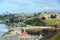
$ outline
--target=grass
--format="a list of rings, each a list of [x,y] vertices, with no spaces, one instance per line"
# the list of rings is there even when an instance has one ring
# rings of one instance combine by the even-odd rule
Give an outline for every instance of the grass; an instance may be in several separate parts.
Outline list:
[[[56,25],[54,24],[60,25],[60,20],[56,20],[58,19],[54,20],[44,20],[47,24],[48,25]]]
[[[5,16],[4,19],[7,19],[11,16]]]
[[[55,38],[54,40],[60,40],[60,34],[58,34]]]

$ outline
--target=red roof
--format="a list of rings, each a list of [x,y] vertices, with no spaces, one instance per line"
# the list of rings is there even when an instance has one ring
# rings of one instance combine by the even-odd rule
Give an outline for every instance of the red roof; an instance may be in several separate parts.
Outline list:
[[[23,33],[22,31],[22,35],[25,36],[28,34],[28,33],[24,31]]]

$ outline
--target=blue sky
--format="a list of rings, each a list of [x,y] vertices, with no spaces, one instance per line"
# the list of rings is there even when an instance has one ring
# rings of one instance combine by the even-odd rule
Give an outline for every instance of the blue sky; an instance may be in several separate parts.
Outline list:
[[[33,13],[45,11],[54,11],[59,12],[60,10],[60,0],[0,0],[0,14],[2,14],[6,12],[7,11],[11,13]]]

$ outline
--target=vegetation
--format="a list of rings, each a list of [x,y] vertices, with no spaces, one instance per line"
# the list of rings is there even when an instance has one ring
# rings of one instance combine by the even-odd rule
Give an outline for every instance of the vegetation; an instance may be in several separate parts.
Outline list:
[[[41,13],[42,12],[37,13],[40,15]]]
[[[13,22],[17,23],[20,22],[18,20],[10,19],[10,21],[8,22],[15,23]]]
[[[28,20],[24,22],[28,25],[40,26],[41,26],[41,24],[38,20],[34,19],[32,20]]]
[[[20,18],[20,22],[23,22],[25,20],[21,19]]]
[[[39,29],[30,29],[26,30],[27,33],[31,35],[38,35],[42,34],[43,36],[48,34],[52,31],[46,30],[48,29],[42,30],[38,28]]]
[[[45,17],[41,17],[42,21],[43,20],[47,19]]]
[[[4,19],[9,19],[11,17],[7,15],[6,16],[5,14]]]
[[[37,16],[37,14],[34,14],[35,19]]]
[[[46,13],[48,12],[43,12]]]
[[[60,34],[58,34],[54,40],[60,40]]]
[[[28,31],[28,34],[33,35],[40,35],[40,32],[38,30],[37,32],[33,31]]]
[[[54,16],[52,13],[51,18],[56,18],[57,17],[56,13]]]
[[[54,19],[56,20],[44,20],[47,24],[48,25],[56,25],[54,24],[60,25],[60,20]]]
[[[39,31],[33,30],[26,30],[26,32],[30,35],[40,35],[41,33],[40,29]]]
[[[13,23],[14,21],[14,19],[10,19],[10,21],[9,22]]]
[[[37,16],[37,14],[34,14],[34,16]]]

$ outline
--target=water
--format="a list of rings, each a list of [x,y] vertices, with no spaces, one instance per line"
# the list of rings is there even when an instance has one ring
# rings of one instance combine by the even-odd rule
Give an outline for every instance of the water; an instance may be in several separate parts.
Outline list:
[[[8,26],[4,24],[0,24],[0,37],[6,32],[8,31]]]

